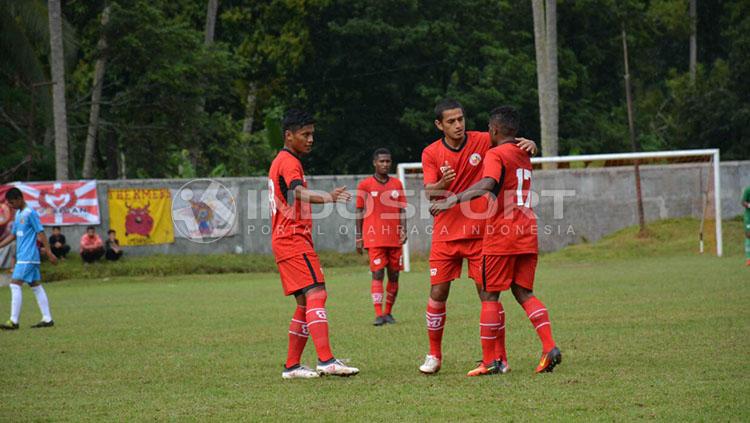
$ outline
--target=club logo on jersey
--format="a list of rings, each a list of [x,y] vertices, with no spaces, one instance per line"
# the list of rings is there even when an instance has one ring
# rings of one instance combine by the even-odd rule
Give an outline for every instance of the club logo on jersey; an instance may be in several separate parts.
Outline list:
[[[373,264],[378,265],[380,265],[382,261],[380,258],[377,258],[373,260]]]
[[[391,193],[391,198],[393,199],[397,199],[399,196],[399,194],[397,190],[393,190]]]
[[[372,197],[376,197],[378,196],[378,192],[376,191],[372,191],[371,193]]]
[[[479,153],[475,153],[471,155],[469,159],[469,163],[473,166],[478,166],[482,159],[481,155]]]
[[[430,271],[430,275],[432,276],[436,276],[438,272],[438,269],[436,268],[431,268]]]

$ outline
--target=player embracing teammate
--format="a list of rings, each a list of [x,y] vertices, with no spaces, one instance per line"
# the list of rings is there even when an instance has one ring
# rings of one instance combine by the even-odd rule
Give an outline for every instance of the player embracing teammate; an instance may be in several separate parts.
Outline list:
[[[483,356],[482,362],[467,374],[473,376],[507,372],[508,368],[505,355],[504,335],[499,337],[499,330],[505,325],[497,312],[503,308],[499,301],[500,293],[510,289],[516,300],[523,308],[541,340],[543,353],[535,372],[550,372],[561,362],[562,356],[553,339],[548,312],[544,304],[534,296],[533,290],[538,251],[537,220],[531,206],[531,191],[532,165],[528,154],[519,148],[516,136],[520,123],[519,115],[513,107],[503,106],[491,111],[489,126],[491,140],[494,147],[487,152],[481,179],[470,187],[433,204],[431,208],[431,213],[441,216],[460,207],[462,203],[484,197],[490,192],[490,205],[484,233],[481,261],[481,288],[482,308],[480,318],[480,333]]]
[[[324,278],[318,256],[314,250],[312,237],[311,204],[319,204],[350,200],[351,196],[342,186],[328,193],[308,190],[300,157],[310,153],[314,140],[314,117],[300,110],[288,110],[282,122],[284,147],[272,162],[269,172],[268,187],[272,221],[272,246],[285,295],[294,295],[297,304],[289,328],[288,356],[281,376],[286,379],[312,378],[324,375],[351,376],[358,373],[359,369],[348,366],[333,357],[329,343],[327,312],[325,307],[327,296]],[[318,363],[315,371],[300,364],[300,360],[308,337],[312,338],[318,357]]]
[[[460,277],[463,260],[468,260],[468,274],[475,282],[478,294],[482,299],[482,243],[488,200],[484,197],[477,197],[459,207],[449,208],[435,217],[432,234],[432,242],[429,259],[431,288],[426,311],[429,351],[419,369],[426,374],[434,374],[440,370],[442,363],[442,340],[447,314],[446,304],[452,280]],[[422,162],[425,193],[430,200],[439,200],[458,192],[464,191],[482,178],[483,161],[487,152],[491,147],[490,138],[488,132],[465,131],[464,109],[460,103],[447,98],[435,106],[435,124],[444,136],[428,146],[422,152]],[[498,302],[497,317],[501,323],[495,327],[499,336],[504,337],[504,328],[502,324],[504,312]],[[518,145],[526,152],[536,152],[536,145],[531,141],[521,139]],[[499,351],[500,356],[504,357],[505,351]]]

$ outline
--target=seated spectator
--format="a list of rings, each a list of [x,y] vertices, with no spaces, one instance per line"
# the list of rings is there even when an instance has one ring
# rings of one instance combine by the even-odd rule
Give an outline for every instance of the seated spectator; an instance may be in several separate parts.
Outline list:
[[[111,229],[108,232],[108,238],[105,244],[105,252],[106,259],[112,261],[116,261],[122,256],[123,252],[119,245],[119,242],[116,238],[116,231]]]
[[[86,234],[83,235],[80,241],[80,255],[84,262],[88,263],[92,263],[98,260],[103,256],[105,252],[102,240],[96,232],[94,226],[89,226],[86,230]]]
[[[49,238],[49,242],[52,253],[59,259],[64,259],[70,250],[70,246],[66,244],[66,240],[65,236],[61,234],[61,230],[59,226],[54,226],[52,229],[52,234]]]

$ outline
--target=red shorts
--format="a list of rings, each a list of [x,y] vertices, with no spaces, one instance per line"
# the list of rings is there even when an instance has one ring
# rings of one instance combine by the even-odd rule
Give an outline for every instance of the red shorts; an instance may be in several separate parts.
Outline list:
[[[399,271],[403,270],[403,266],[402,247],[373,247],[368,249],[368,252],[370,264],[370,271],[373,272],[386,268],[392,271]]]
[[[483,256],[482,267],[482,283],[484,291],[493,292],[498,292],[510,289],[511,283],[515,282],[518,285],[533,291],[534,280],[538,257],[538,254],[519,254],[515,255],[487,255]]]
[[[304,253],[286,259],[277,263],[284,292],[285,295],[290,295],[315,283],[325,283],[321,265],[317,254],[313,253]]]
[[[432,243],[429,261],[430,267],[430,280],[432,285],[435,285],[451,281],[460,277],[464,258],[468,260],[468,276],[474,280],[477,284],[481,284],[482,238],[462,240],[437,242]]]

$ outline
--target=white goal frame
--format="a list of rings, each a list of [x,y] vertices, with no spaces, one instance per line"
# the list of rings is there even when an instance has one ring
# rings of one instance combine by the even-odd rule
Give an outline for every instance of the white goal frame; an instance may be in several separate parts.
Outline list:
[[[621,153],[586,155],[547,157],[536,157],[531,159],[532,164],[592,161],[650,159],[684,157],[711,156],[713,168],[713,180],[715,216],[716,256],[721,257],[723,253],[723,248],[720,191],[721,184],[720,169],[720,149],[697,149],[695,150],[686,150],[628,153]],[[398,163],[397,172],[398,177],[406,190],[406,171],[422,169],[422,162]],[[410,272],[410,253],[408,239],[403,246],[403,257],[404,271]]]

